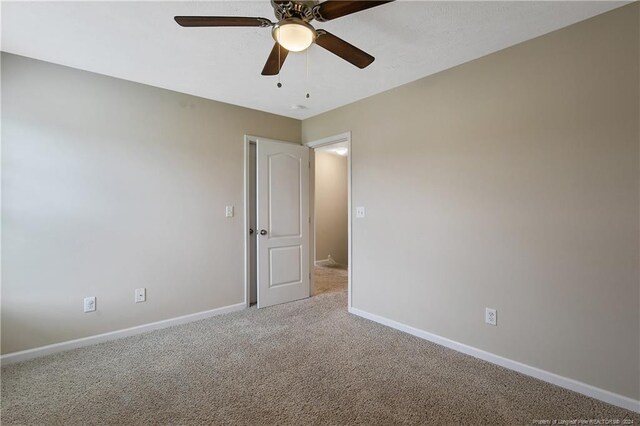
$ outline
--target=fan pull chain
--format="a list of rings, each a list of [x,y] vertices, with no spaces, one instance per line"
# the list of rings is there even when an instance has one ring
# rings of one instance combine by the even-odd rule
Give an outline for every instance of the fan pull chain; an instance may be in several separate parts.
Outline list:
[[[307,89],[306,98],[309,99],[310,97],[309,90],[309,48],[307,48],[306,51],[306,83]]]
[[[281,46],[278,42],[277,44],[278,48],[278,80],[277,87],[280,88],[282,87],[281,79],[280,74],[281,68],[281,64],[282,64],[280,56],[281,52]]]

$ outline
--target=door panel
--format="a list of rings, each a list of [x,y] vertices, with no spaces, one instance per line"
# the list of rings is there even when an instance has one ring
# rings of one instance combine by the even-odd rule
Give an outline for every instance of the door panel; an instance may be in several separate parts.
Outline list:
[[[300,267],[301,261],[301,246],[282,247],[269,248],[269,262],[270,272],[269,287],[275,287],[281,285],[299,284],[302,280]]]
[[[302,212],[301,195],[302,191],[301,182],[302,159],[291,155],[278,153],[269,157],[269,164],[268,168],[269,174],[269,210],[270,238],[289,237],[301,237],[301,218]]]
[[[274,305],[304,298],[309,296],[309,200],[308,196],[309,180],[309,148],[298,145],[270,140],[259,139],[257,143],[257,204],[258,298],[258,308]]]

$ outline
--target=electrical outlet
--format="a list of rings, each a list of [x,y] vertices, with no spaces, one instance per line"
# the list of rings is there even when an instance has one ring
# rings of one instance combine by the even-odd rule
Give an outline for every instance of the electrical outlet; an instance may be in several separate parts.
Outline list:
[[[84,312],[86,313],[88,312],[92,312],[96,310],[96,297],[85,297],[84,300]]]
[[[485,323],[489,324],[490,325],[497,326],[497,313],[496,309],[489,308],[485,308]]]
[[[366,214],[366,212],[365,207],[359,206],[360,207],[356,207],[356,218],[364,218]]]
[[[147,301],[146,300],[146,288],[139,288],[135,290],[135,294],[134,297],[135,303],[139,303]]]
[[[228,218],[230,218],[234,216],[234,206],[226,206],[225,209],[225,216]]]

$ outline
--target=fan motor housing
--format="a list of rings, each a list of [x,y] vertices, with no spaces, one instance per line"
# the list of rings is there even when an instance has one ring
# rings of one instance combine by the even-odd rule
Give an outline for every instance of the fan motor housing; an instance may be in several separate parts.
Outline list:
[[[308,22],[315,18],[314,17],[313,8],[320,3],[317,1],[281,1],[271,0],[276,18],[280,21],[291,18],[296,18]]]

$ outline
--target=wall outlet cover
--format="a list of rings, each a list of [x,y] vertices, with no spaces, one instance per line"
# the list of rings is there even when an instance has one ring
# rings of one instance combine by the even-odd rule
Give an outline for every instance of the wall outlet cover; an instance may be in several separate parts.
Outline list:
[[[485,308],[485,323],[495,326],[497,325],[497,313],[496,309],[489,308]]]
[[[135,294],[134,297],[135,303],[139,303],[147,301],[146,300],[146,288],[139,288],[135,290]]]

